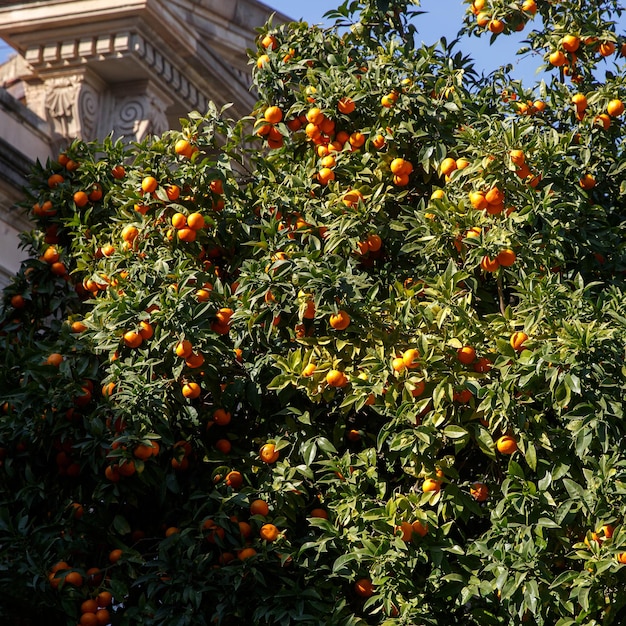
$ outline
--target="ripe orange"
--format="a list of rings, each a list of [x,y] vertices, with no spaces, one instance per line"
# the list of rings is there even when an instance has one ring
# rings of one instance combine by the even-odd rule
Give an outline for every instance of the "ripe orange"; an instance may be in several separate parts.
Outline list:
[[[422,490],[424,493],[429,492],[439,492],[441,488],[441,481],[436,480],[432,478],[426,478],[422,485]]]
[[[580,45],[580,38],[574,35],[567,35],[561,40],[561,45],[565,51],[570,52],[576,52]]]
[[[182,392],[183,396],[189,399],[194,399],[199,397],[202,391],[201,386],[197,383],[193,382],[189,382],[182,385]]]
[[[280,455],[279,451],[275,449],[275,445],[270,443],[266,443],[261,447],[259,455],[262,461],[266,463],[271,464],[275,463],[278,459]]]
[[[465,365],[468,365],[474,362],[476,358],[476,353],[475,349],[471,346],[463,346],[457,350],[457,358],[459,362]]]
[[[88,194],[83,191],[76,191],[73,196],[73,200],[77,207],[81,208],[87,205],[89,201]]]
[[[128,225],[123,228],[121,235],[123,240],[127,242],[131,243],[137,238],[138,234],[138,229],[133,225]]]
[[[361,578],[354,583],[354,590],[357,595],[363,598],[368,598],[372,596],[374,592],[374,586],[369,578]]]
[[[96,611],[96,618],[98,626],[107,626],[110,622],[110,613],[106,608],[101,608]]]
[[[254,548],[250,547],[243,549],[239,551],[237,557],[238,555],[239,560],[245,560],[254,556],[258,553],[257,552]]]
[[[396,526],[396,531],[401,532],[401,539],[405,542],[410,542],[412,538],[413,533],[413,529],[411,523],[404,521],[398,526]]]
[[[322,167],[318,172],[316,176],[318,181],[322,185],[327,185],[329,181],[335,180],[335,173],[331,169],[327,167]]]
[[[195,231],[203,229],[206,225],[204,217],[200,212],[194,212],[188,216],[187,221],[188,227]]]
[[[515,165],[520,166],[525,163],[525,154],[521,149],[516,149],[510,151],[509,155],[512,161]]]
[[[154,330],[151,324],[144,320],[139,323],[139,333],[144,340],[151,339],[154,334]]]
[[[487,487],[484,483],[478,482],[474,482],[470,488],[470,494],[473,498],[479,502],[487,501],[489,495],[489,491]]]
[[[96,599],[99,607],[106,607],[112,605],[112,594],[107,591],[102,591],[97,595]]]
[[[258,57],[257,62],[256,64],[258,69],[263,69],[267,63],[268,64],[270,62],[270,58],[267,54],[263,54]]]
[[[59,353],[51,353],[47,358],[45,363],[48,365],[53,365],[51,366],[59,367],[62,362],[65,358]]]
[[[598,50],[601,56],[606,57],[610,56],[615,53],[616,45],[612,42],[602,42],[599,47]]]
[[[309,514],[310,519],[311,518],[315,518],[328,519],[328,513],[325,509],[321,508],[313,508]]]
[[[236,490],[240,488],[243,484],[243,475],[239,471],[233,470],[228,473],[225,478],[225,483],[229,486]]]
[[[596,180],[591,174],[587,173],[580,178],[579,183],[581,187],[585,190],[590,190],[594,188],[596,184]]]
[[[302,376],[305,377],[309,377],[313,375],[317,368],[317,366],[313,363],[308,363],[302,371]]]
[[[622,115],[624,111],[625,107],[622,101],[618,99],[613,99],[608,103],[607,107],[607,111],[610,116],[615,117]]]
[[[500,264],[497,258],[493,259],[486,254],[482,259],[480,265],[483,270],[487,272],[496,272],[499,268]]]
[[[113,564],[118,562],[122,556],[123,553],[121,549],[113,549],[109,554],[109,562]]]
[[[111,171],[112,176],[116,179],[119,180],[125,177],[126,171],[125,173],[125,168],[121,165],[117,164],[119,165],[114,166]]]
[[[428,526],[420,521],[419,520],[415,520],[412,524],[412,528],[414,533],[416,533],[422,537],[423,537],[427,534],[428,530]]]
[[[456,160],[450,157],[443,160],[440,166],[440,170],[441,174],[448,176],[454,172],[457,168]]]
[[[506,267],[510,267],[515,263],[516,259],[516,255],[514,251],[510,249],[502,249],[498,254],[496,258],[498,263],[502,266]]]
[[[493,19],[489,21],[488,26],[489,31],[495,34],[502,33],[505,27],[505,23],[502,21],[497,19]]]
[[[345,330],[349,325],[351,321],[350,317],[345,310],[340,310],[335,314],[331,314],[329,322],[332,328],[336,330]]]
[[[418,349],[410,348],[403,352],[402,359],[404,364],[407,368],[412,369],[418,367],[419,365],[417,362],[420,356]]]
[[[478,191],[474,191],[469,194],[470,203],[474,208],[478,210],[482,210],[487,208],[489,203],[487,201],[483,192]]]
[[[152,176],[147,176],[142,179],[141,188],[144,193],[151,193],[157,190],[158,185],[158,181]]]
[[[506,455],[512,455],[518,448],[516,439],[508,435],[504,435],[499,438],[496,442],[496,447],[499,452]]]
[[[188,140],[184,139],[180,139],[175,143],[174,150],[177,155],[182,156],[186,158],[190,158],[193,154],[193,148],[191,144]]]
[[[523,4],[522,5],[522,11],[535,15],[536,14],[537,8],[536,0],[524,0]]]
[[[49,177],[47,182],[49,187],[52,189],[56,188],[56,187],[64,182],[64,177],[59,174],[54,174]]]
[[[79,626],[98,626],[98,621],[94,612],[86,612],[81,615],[79,622]]]
[[[377,252],[382,246],[382,238],[377,234],[373,233],[368,236],[366,242],[367,242],[369,250],[373,252]]]
[[[176,355],[182,358],[187,359],[192,355],[193,351],[193,346],[189,340],[182,340],[177,343],[175,347],[175,351]]]
[[[74,586],[79,587],[83,585],[83,578],[80,573],[75,571],[70,571],[65,577],[65,583]]]
[[[84,601],[81,605],[80,610],[81,608],[81,613],[95,613],[98,609],[98,605],[96,599],[89,599]]]
[[[276,540],[280,534],[278,528],[273,524],[264,524],[261,528],[259,532],[261,539],[264,539],[265,541],[272,542]]]
[[[266,49],[274,50],[278,48],[278,42],[275,36],[268,34],[263,37],[261,41],[261,46]]]
[[[261,499],[257,499],[250,503],[250,515],[260,515],[266,517],[269,513],[269,507],[266,501]]]
[[[556,67],[563,66],[567,60],[563,52],[559,50],[552,52],[549,56],[549,60],[550,64]]]
[[[342,97],[339,101],[337,107],[339,112],[345,114],[349,114],[355,111],[356,106],[354,101],[349,97]]]
[[[335,369],[331,369],[326,375],[325,380],[329,386],[337,388],[344,387],[348,384],[348,380],[346,376],[340,371]]]
[[[137,348],[143,343],[143,338],[141,334],[136,331],[132,330],[124,333],[123,338],[124,345],[130,348]]]
[[[517,331],[511,335],[510,340],[510,345],[517,351],[522,351],[524,343],[528,340],[528,335],[521,331]]]
[[[275,106],[271,106],[266,108],[264,114],[264,120],[271,124],[277,124],[281,122],[283,118],[283,112],[279,107]]]
[[[228,425],[231,421],[231,413],[222,408],[219,408],[214,411],[213,415],[213,419],[216,424],[222,426]]]
[[[626,564],[626,552],[622,552],[617,555],[617,559],[619,563],[624,564]]]

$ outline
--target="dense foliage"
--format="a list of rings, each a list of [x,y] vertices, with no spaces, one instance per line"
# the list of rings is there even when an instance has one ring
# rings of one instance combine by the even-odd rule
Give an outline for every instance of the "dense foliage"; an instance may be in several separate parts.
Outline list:
[[[625,282],[624,39],[614,32],[620,2],[604,0],[473,0],[464,27],[473,34],[496,37],[528,27],[528,50],[544,63],[550,79],[530,89],[510,79],[506,69],[482,78],[454,45],[415,46],[419,19],[408,0],[346,2],[329,16],[337,26],[324,30],[299,23],[264,28],[252,60],[259,102],[249,119],[231,121],[215,108],[184,120],[182,129],[140,144],[74,142],[60,157],[34,170],[27,204],[36,229],[21,238],[30,255],[4,293],[0,382],[0,616],[4,623],[113,625],[466,624],[616,625],[626,622],[626,455],[624,441],[626,315]]]

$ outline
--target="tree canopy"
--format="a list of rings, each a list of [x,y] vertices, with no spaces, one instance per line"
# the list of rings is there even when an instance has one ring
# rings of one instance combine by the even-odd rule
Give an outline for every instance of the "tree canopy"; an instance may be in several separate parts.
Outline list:
[[[347,1],[327,16],[336,25],[325,29],[300,23],[263,27],[251,56],[258,105],[245,120],[229,120],[228,109],[189,114],[181,128],[138,144],[73,142],[56,160],[34,167],[26,206],[35,228],[21,237],[29,256],[5,291],[0,321],[3,363],[0,378],[0,617],[24,624],[265,625],[467,624],[618,625],[626,621],[626,451],[624,447],[626,308],[624,104],[626,39],[615,31],[618,0],[474,0],[468,7],[465,32],[492,39],[525,29],[528,47],[550,78],[530,87],[511,79],[507,67],[483,77],[453,41],[417,46],[420,17],[410,0]]]

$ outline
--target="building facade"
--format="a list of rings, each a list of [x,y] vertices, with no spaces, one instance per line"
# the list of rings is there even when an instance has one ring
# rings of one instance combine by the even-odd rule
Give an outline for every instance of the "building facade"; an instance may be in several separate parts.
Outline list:
[[[15,206],[23,197],[22,189],[32,162],[55,157],[74,137],[88,141],[112,134],[133,141],[180,126],[179,119],[192,110],[206,111],[209,100],[221,105],[233,102],[232,115],[238,117],[250,114],[256,98],[250,90],[250,72],[246,50],[255,46],[256,28],[264,24],[272,13],[271,8],[256,0],[50,0],[30,2],[0,2],[0,37],[18,53],[0,67],[0,284],[5,284],[18,267],[23,254],[18,248],[17,234],[28,227],[28,221]],[[274,23],[286,22],[286,16],[275,14]]]

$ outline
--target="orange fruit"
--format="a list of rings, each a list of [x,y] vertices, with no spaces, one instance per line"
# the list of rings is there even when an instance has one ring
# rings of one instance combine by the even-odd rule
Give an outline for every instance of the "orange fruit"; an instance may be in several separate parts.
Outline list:
[[[302,376],[305,377],[309,377],[313,375],[317,368],[317,366],[313,363],[308,363],[302,371]]]
[[[528,340],[528,335],[521,331],[517,331],[511,335],[510,340],[510,345],[517,351],[522,351],[524,343]]]
[[[332,328],[336,330],[345,330],[349,325],[351,321],[350,317],[345,310],[340,310],[335,314],[331,314],[329,322]]]
[[[205,220],[202,214],[198,212],[194,212],[188,216],[187,221],[188,227],[195,231],[203,229],[206,225]]]
[[[137,348],[143,343],[143,338],[141,334],[136,331],[132,330],[124,333],[123,338],[124,345],[130,348]]]
[[[64,177],[59,174],[54,174],[49,177],[47,181],[49,188],[53,189],[64,182]]]
[[[93,599],[89,599],[84,601],[81,605],[80,610],[81,608],[81,613],[94,613],[94,615],[98,608],[97,600]]]
[[[581,93],[577,93],[572,96],[572,102],[579,110],[583,110],[587,108],[588,104],[587,99],[585,95]]]
[[[465,365],[468,365],[472,363],[476,360],[476,353],[475,349],[471,346],[463,346],[457,350],[457,358],[459,362]]]
[[[505,26],[503,21],[497,19],[493,19],[489,21],[488,26],[489,31],[495,34],[503,33]]]
[[[431,492],[439,492],[441,488],[441,481],[436,480],[432,478],[426,478],[422,485],[422,490],[424,493]]]
[[[94,612],[87,612],[82,614],[79,620],[79,626],[98,626],[98,622],[96,616]]]
[[[392,360],[392,369],[397,372],[403,372],[406,367],[402,357],[397,357],[393,359]]]
[[[574,52],[579,49],[580,43],[580,38],[574,35],[567,35],[561,40],[561,45],[565,51],[570,52]]]
[[[428,530],[428,526],[420,521],[418,520],[417,520],[412,523],[412,529],[414,533],[416,533],[422,537],[423,537],[427,534]]]
[[[523,4],[522,5],[522,11],[535,15],[536,14],[537,8],[536,0],[524,0]]]
[[[151,193],[157,190],[158,185],[158,181],[152,176],[147,176],[142,179],[141,188],[144,193]]]
[[[275,541],[279,535],[279,531],[277,527],[273,524],[264,524],[261,528],[259,532],[260,537],[266,541],[271,542]]]
[[[339,112],[345,114],[349,114],[355,111],[356,106],[354,101],[349,97],[342,97],[339,101],[337,107]]]
[[[136,239],[138,235],[138,229],[133,225],[128,225],[123,228],[121,235],[123,240],[130,243]]]
[[[617,555],[617,559],[619,563],[624,564],[626,564],[626,552],[622,552]]]
[[[622,101],[618,99],[613,99],[608,103],[607,107],[607,111],[610,116],[615,117],[622,115],[624,111],[624,105]]]
[[[354,590],[357,595],[363,598],[368,598],[372,596],[374,592],[374,588],[372,583],[369,578],[361,578],[354,583]]]
[[[470,494],[473,498],[479,502],[486,501],[489,495],[489,491],[487,487],[484,483],[478,482],[474,482],[470,488]]]
[[[261,499],[257,499],[250,503],[250,515],[260,515],[266,517],[269,513],[269,507],[266,501]]]
[[[250,547],[246,548],[245,548],[238,552],[238,556],[239,560],[245,560],[254,556],[258,553],[257,552],[254,548]]]
[[[192,353],[185,361],[187,366],[193,369],[201,367],[205,363],[205,359],[202,353],[198,353],[194,354]]]
[[[264,114],[264,120],[271,124],[276,124],[282,121],[283,117],[283,112],[279,107],[275,106],[271,106],[266,108]]]
[[[487,201],[483,192],[478,191],[474,191],[469,194],[470,203],[474,208],[478,210],[482,210],[487,208],[489,203]]]
[[[318,172],[316,176],[319,183],[323,185],[327,185],[329,181],[335,180],[335,173],[331,169],[327,167],[322,167]]]
[[[113,564],[118,562],[122,556],[122,554],[123,554],[121,549],[113,549],[109,554],[109,562]]]
[[[213,415],[213,419],[216,424],[222,426],[228,425],[231,421],[232,418],[231,413],[222,408],[219,408],[214,411]]]
[[[110,616],[110,612],[104,608],[100,608],[95,613],[98,626],[106,626],[111,622]]]
[[[567,60],[563,52],[559,50],[552,52],[549,56],[549,60],[550,64],[556,67],[563,66]]]
[[[328,514],[326,510],[322,508],[313,508],[309,514],[310,519],[311,518],[315,518],[328,519]]]
[[[114,178],[118,180],[119,180],[125,177],[126,171],[125,173],[125,168],[121,165],[118,164],[112,168],[111,173],[113,177]]]
[[[496,440],[496,447],[499,452],[506,455],[510,455],[514,453],[518,448],[516,440],[511,436],[505,435]]]
[[[516,255],[514,251],[510,249],[502,249],[498,254],[496,258],[498,263],[502,266],[506,267],[510,267],[514,264],[516,259]]]
[[[412,538],[413,533],[413,529],[411,523],[404,521],[398,526],[396,526],[396,531],[399,531],[401,534],[401,539],[405,542],[410,542]]]
[[[151,339],[154,334],[153,328],[150,323],[144,320],[139,323],[139,333],[144,340]]]
[[[500,265],[497,258],[493,259],[486,254],[482,259],[480,265],[483,270],[487,272],[494,272],[498,270]]]
[[[186,340],[181,340],[176,344],[175,349],[175,353],[180,357],[186,359],[191,356],[193,351],[193,347],[190,341]]]
[[[335,369],[331,369],[326,375],[325,379],[328,385],[336,388],[340,387],[344,387],[348,384],[348,380],[346,376],[340,371]]]
[[[112,605],[112,594],[107,591],[102,591],[97,595],[96,599],[99,607],[106,607]]]
[[[65,577],[65,583],[70,585],[79,587],[83,585],[83,578],[80,573],[75,571],[70,571]]]
[[[62,362],[65,358],[59,353],[51,353],[47,358],[45,362],[47,365],[51,365],[57,367],[59,367]]]
[[[83,191],[78,191],[73,194],[73,200],[77,207],[81,208],[87,205],[89,198],[87,194]]]
[[[440,172],[444,175],[448,176],[454,172],[457,168],[456,160],[450,157],[443,160],[440,166]]]
[[[608,130],[611,125],[611,120],[609,114],[600,114],[595,117],[594,122],[594,126],[602,126],[604,130]]]
[[[417,362],[420,356],[419,350],[412,348],[403,352],[402,357],[403,363],[406,367],[410,369],[418,367],[419,365]]]
[[[182,393],[184,397],[190,399],[194,399],[199,397],[202,391],[201,386],[197,383],[193,382],[189,382],[182,385]]]
[[[280,455],[279,451],[275,449],[274,444],[268,443],[261,447],[259,455],[262,461],[266,463],[271,464],[275,463],[278,459]]]
[[[615,53],[616,45],[612,42],[604,42],[599,45],[598,51],[601,56],[605,57],[610,56]]]
[[[525,163],[525,154],[521,149],[510,150],[509,155],[514,165],[520,166]]]
[[[592,175],[587,173],[580,178],[579,183],[581,187],[585,190],[590,190],[594,188],[596,184],[596,180]]]
[[[352,208],[358,205],[359,201],[363,201],[363,194],[358,190],[350,190],[344,194],[342,200],[345,205]]]
[[[184,139],[180,139],[175,143],[174,150],[177,155],[182,156],[186,158],[190,158],[193,154],[193,148],[191,144],[188,140]]]
[[[279,45],[277,40],[275,36],[268,34],[263,37],[261,41],[261,46],[266,49],[275,50],[277,49]]]
[[[243,476],[239,471],[233,470],[226,475],[225,480],[226,484],[236,490],[240,488],[243,484]]]

